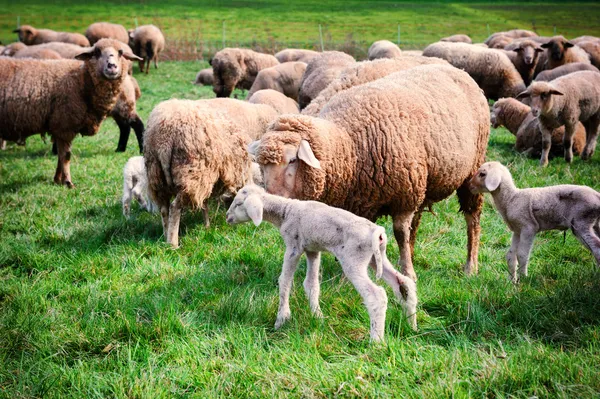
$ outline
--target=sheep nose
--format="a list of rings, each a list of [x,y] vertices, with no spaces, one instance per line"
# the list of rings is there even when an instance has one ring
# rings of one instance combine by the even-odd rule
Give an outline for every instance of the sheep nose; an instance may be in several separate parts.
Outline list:
[[[110,62],[110,60],[107,64],[107,69],[113,71],[113,70],[116,71],[117,69],[117,65],[113,63]]]
[[[226,221],[228,224],[232,224],[233,220],[233,217],[229,215],[227,215],[226,220]]]

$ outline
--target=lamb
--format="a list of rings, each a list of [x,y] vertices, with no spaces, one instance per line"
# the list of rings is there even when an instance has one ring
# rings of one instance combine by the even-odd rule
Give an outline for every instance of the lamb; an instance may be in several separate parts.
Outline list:
[[[401,51],[399,47],[391,41],[385,40],[381,40],[373,43],[368,50],[368,60],[371,60],[383,58],[392,58],[396,57],[401,56]]]
[[[154,25],[142,25],[131,31],[129,31],[129,45],[137,56],[144,58],[139,63],[140,72],[144,73],[144,65],[146,74],[149,74],[149,66],[151,61],[154,61],[155,70],[158,68],[158,62],[160,54],[165,49],[165,39],[160,29]]]
[[[255,149],[256,160],[262,166],[265,188],[270,193],[292,198],[316,200],[344,209],[373,221],[383,215],[392,215],[394,232],[400,248],[402,273],[416,280],[411,258],[422,211],[457,191],[461,210],[465,215],[468,228],[468,259],[464,269],[467,274],[477,272],[477,256],[479,241],[479,218],[483,198],[468,191],[467,183],[484,160],[490,128],[490,117],[487,101],[473,80],[464,72],[448,65],[425,65],[392,74],[372,82],[351,88],[335,95],[317,117],[284,115],[274,121]]]
[[[444,59],[454,66],[467,72],[478,84],[484,92],[487,98],[494,99],[505,97],[514,97],[524,90],[526,87],[520,75],[506,54],[493,49],[489,49],[471,45],[464,43],[438,42],[430,45],[423,52],[424,56],[436,57]]]
[[[543,69],[553,69],[565,64],[579,62],[591,64],[589,55],[584,50],[568,41],[562,36],[554,36],[548,42],[541,45],[542,48],[546,49],[546,61]]]
[[[535,78],[535,81],[551,81],[559,77],[567,75],[575,72],[587,70],[589,71],[600,72],[598,68],[591,64],[583,63],[569,63],[553,69],[540,72]]]
[[[127,75],[124,81],[122,90],[113,109],[111,110],[110,115],[114,120],[118,126],[120,131],[120,136],[116,152],[125,152],[131,129],[133,127],[137,140],[140,152],[143,152],[143,142],[144,124],[137,112],[136,107],[137,100],[141,97],[141,91],[136,79],[132,76]]]
[[[390,74],[417,66],[429,64],[441,64],[450,65],[446,61],[438,58],[417,56],[405,56],[403,51],[403,56],[391,59],[380,59],[372,61],[365,61],[356,63],[351,65],[342,71],[339,76],[328,85],[302,112],[304,115],[317,116],[331,98],[343,91],[355,86],[373,81]]]
[[[525,85],[529,85],[533,79],[540,56],[540,54],[544,52],[544,50],[536,41],[529,39],[520,39],[514,41],[505,48],[505,52],[517,70],[524,81]]]
[[[149,197],[148,192],[148,181],[143,156],[134,156],[129,159],[125,165],[123,170],[124,180],[122,202],[123,214],[128,220],[130,216],[131,202],[132,198],[138,202],[142,208],[144,208],[149,212],[153,213],[158,211],[156,206]]]
[[[86,29],[85,36],[89,41],[91,45],[95,44],[99,40],[103,38],[109,38],[117,40],[128,45],[129,41],[129,35],[127,29],[123,25],[106,22],[97,22],[92,24]]]
[[[276,65],[272,67],[263,69],[259,72],[249,91],[247,98],[249,98],[256,92],[260,90],[271,89],[282,93],[288,97],[296,101],[298,100],[298,96],[300,84],[303,75],[306,69],[307,64],[303,62],[287,62],[285,63]]]
[[[23,25],[13,31],[13,33],[18,33],[19,39],[22,42],[26,45],[32,45],[53,42],[62,42],[75,44],[84,47],[89,47],[90,43],[86,37],[78,33],[58,32],[47,29],[37,29],[29,25]]]
[[[455,34],[441,39],[438,41],[445,42],[461,42],[465,43],[472,44],[472,40],[468,35],[462,34]]]
[[[206,68],[198,72],[195,79],[194,84],[199,85],[212,86],[213,84],[213,69],[211,68]]]
[[[117,50],[118,42],[108,39],[103,39],[77,57],[85,63],[74,60],[38,60],[0,59],[0,139],[19,142],[32,135],[47,132],[53,136],[58,148],[58,164],[54,179],[55,183],[64,184],[70,188],[74,187],[70,173],[70,162],[72,141],[78,133],[85,135],[93,135],[97,133],[101,123],[115,105],[128,69],[130,59],[138,59],[134,55]]]
[[[600,124],[600,74],[592,71],[580,71],[560,77],[550,82],[533,82],[525,91],[518,95],[516,99],[527,98],[531,101],[532,114],[538,118],[542,135],[543,149],[540,164],[545,167],[548,163],[548,156],[551,145],[551,130],[560,126],[565,125],[564,144],[566,161],[571,162],[573,157],[572,142],[577,122],[581,121],[585,127],[586,133],[586,144],[581,154],[583,160],[590,159],[594,152]]]
[[[300,113],[298,103],[292,99],[277,91],[269,89],[265,90],[260,90],[254,93],[248,100],[249,103],[254,104],[263,104],[268,105],[275,109],[278,114],[291,114]]]
[[[319,57],[313,58],[308,64],[300,85],[298,100],[299,105],[301,110],[305,108],[308,104],[340,74],[342,70],[355,62],[354,58],[349,55],[342,52],[334,51],[322,52]]]
[[[274,66],[280,63],[274,56],[260,53],[248,49],[234,48],[225,48],[215,54],[211,61],[213,72],[213,90],[217,97],[229,97],[235,88],[237,88],[249,90],[260,70]]]
[[[600,40],[595,40],[593,41],[582,41],[577,44],[577,46],[584,50],[588,54],[590,58],[591,63],[596,67],[600,67]]]
[[[368,271],[369,265],[376,270],[376,279],[383,278],[393,290],[412,328],[416,331],[417,325],[416,318],[417,296],[415,283],[395,270],[386,255],[387,236],[384,228],[344,210],[328,206],[317,201],[301,201],[283,198],[266,193],[263,188],[253,185],[244,187],[236,196],[227,213],[227,223],[236,224],[251,220],[257,227],[264,219],[279,229],[286,246],[285,257],[279,281],[279,292],[280,300],[275,329],[279,329],[291,316],[289,298],[294,274],[301,256],[306,252],[307,262],[307,272],[304,287],[313,315],[319,318],[323,317],[319,304],[320,285],[319,281],[320,251],[330,251],[339,260],[345,275],[362,297],[370,317],[370,337],[372,341],[382,341],[384,337],[387,297],[385,290],[377,285],[369,278]]]
[[[492,127],[496,128],[500,126],[504,126],[512,133],[516,136],[515,150],[533,157],[540,157],[542,150],[542,135],[539,126],[538,119],[533,116],[530,107],[512,98],[503,98],[495,102],[492,108],[491,115],[491,119]],[[552,130],[552,143],[550,156],[560,156],[564,155],[563,140],[565,130],[564,126]],[[579,155],[585,146],[586,136],[584,126],[578,121],[573,143],[573,150],[576,155]]]
[[[509,228],[513,233],[511,246],[506,256],[510,280],[518,283],[517,270],[519,264],[519,277],[525,277],[528,273],[527,266],[535,236],[539,231],[556,230],[571,230],[580,242],[590,250],[595,258],[596,262],[600,267],[600,193],[586,186],[568,185],[561,185],[537,188],[519,189],[515,186],[509,170],[498,162],[488,162],[482,165],[469,184],[472,193],[491,193],[496,208]]]
[[[301,62],[308,63],[312,59],[320,55],[320,53],[312,50],[298,49],[285,49],[278,52],[274,56],[280,63],[291,62]]]

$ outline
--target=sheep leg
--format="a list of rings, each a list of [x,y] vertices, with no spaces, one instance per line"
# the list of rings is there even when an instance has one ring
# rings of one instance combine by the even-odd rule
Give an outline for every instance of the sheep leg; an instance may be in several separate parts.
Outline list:
[[[418,228],[420,224],[421,219],[423,210],[422,206],[414,215],[411,223],[410,236],[409,241],[410,239],[411,259],[414,258],[414,248],[416,241],[416,239]]]
[[[161,204],[160,207],[161,216],[163,229],[163,235],[166,239],[168,238],[169,212],[169,204]]]
[[[157,54],[154,58],[154,63],[155,69],[158,69],[158,56]]]
[[[127,181],[124,184],[122,202],[123,214],[125,218],[129,219],[130,213],[130,206],[131,202],[132,194]]]
[[[289,297],[293,281],[293,277],[297,267],[298,262],[302,253],[295,247],[288,247],[284,256],[284,261],[281,274],[279,278],[279,290],[280,302],[277,317],[274,328],[277,330],[291,317],[291,312],[289,306]]]
[[[572,229],[574,234],[578,239],[583,244],[591,251],[596,261],[597,266],[600,266],[600,237],[596,231],[595,232],[594,226],[597,226],[600,221],[600,219],[593,220],[583,220],[575,224]]]
[[[519,264],[519,278],[523,277],[527,277],[528,273],[527,266],[534,240],[535,236],[535,231],[531,231],[529,228],[520,232],[520,238],[518,243],[517,256]]]
[[[581,154],[581,158],[584,160],[590,159],[592,157],[596,147],[596,144],[599,132],[600,122],[600,115],[591,118],[585,123],[586,137],[586,144]]]
[[[506,255],[506,259],[508,267],[509,273],[509,280],[514,283],[518,283],[517,272],[517,256],[520,238],[519,232],[514,232],[512,238],[511,246],[509,250]]]
[[[151,57],[146,57],[145,63],[146,61],[145,68],[145,73],[148,74],[149,72],[150,58]]]
[[[572,148],[573,142],[573,137],[575,130],[576,124],[567,123],[565,126],[565,132],[563,137],[564,157],[567,163],[571,163],[573,158],[573,152]]]
[[[167,242],[171,244],[173,248],[177,248],[179,245],[178,238],[179,228],[181,213],[181,201],[179,193],[170,205],[169,210],[167,237]]]
[[[139,68],[141,73],[145,72],[144,71],[144,66],[145,60],[142,60],[138,62]]]
[[[113,119],[114,119],[119,128],[120,134],[118,143],[117,148],[115,152],[126,152],[127,143],[129,138],[131,127],[129,123],[123,118],[117,115],[113,115]]]
[[[135,116],[130,122],[131,127],[133,127],[135,133],[139,148],[140,153],[143,153],[143,141],[144,125],[140,117],[136,114]]]
[[[204,221],[205,228],[209,228],[210,227],[210,223],[208,211],[208,206],[206,202],[202,205],[202,210]]]
[[[460,209],[464,216],[467,226],[467,236],[468,240],[467,247],[467,261],[463,268],[464,273],[468,276],[478,273],[478,253],[480,241],[480,234],[481,230],[480,223],[480,217],[483,205],[483,196],[480,194],[475,194],[471,193],[468,187],[468,179],[457,191],[457,196],[459,201]]]
[[[307,265],[307,270],[306,277],[303,284],[305,292],[307,296],[311,310],[314,316],[321,319],[323,316],[319,304],[320,289],[319,276],[320,264],[321,256],[320,252],[310,252],[306,251]]]
[[[393,224],[394,234],[399,246],[400,255],[399,262],[402,273],[417,282],[417,277],[413,267],[410,244],[410,228],[415,211],[411,211],[398,214],[394,216]]]
[[[70,166],[71,150],[72,142],[63,140],[56,139],[57,146],[58,152],[58,163],[56,172],[54,180],[56,184],[65,184],[69,188],[75,188],[71,181],[70,170]]]
[[[0,139],[0,150],[4,150],[6,149],[7,141],[2,139]]]
[[[551,142],[552,132],[540,124],[539,126],[542,136],[542,153],[540,161],[540,166],[545,167],[548,165],[548,158],[551,146]]]

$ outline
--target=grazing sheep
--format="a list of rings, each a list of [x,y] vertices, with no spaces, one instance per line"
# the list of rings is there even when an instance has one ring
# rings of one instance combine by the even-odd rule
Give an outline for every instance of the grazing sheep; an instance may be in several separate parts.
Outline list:
[[[277,91],[269,89],[264,90],[260,90],[254,93],[248,100],[249,103],[254,104],[263,104],[268,105],[275,109],[279,115],[280,114],[299,113],[298,103],[292,99]]]
[[[237,224],[251,220],[257,227],[264,219],[278,228],[286,245],[286,250],[279,282],[279,294],[280,300],[275,329],[279,329],[291,316],[289,298],[294,275],[301,256],[306,252],[307,264],[307,275],[304,283],[304,287],[313,315],[319,318],[323,317],[319,303],[320,285],[319,281],[320,253],[325,251],[333,253],[340,263],[345,275],[362,297],[370,317],[370,338],[374,341],[382,341],[384,337],[387,297],[385,290],[370,279],[368,272],[369,266],[375,269],[377,279],[383,277],[393,290],[412,328],[416,330],[417,326],[416,318],[417,296],[415,283],[395,270],[386,255],[387,236],[384,228],[344,210],[328,206],[317,201],[299,201],[268,194],[261,187],[250,185],[240,190],[227,212],[227,224]]]
[[[5,56],[10,57],[14,56],[17,52],[27,48],[27,47],[28,46],[21,42],[17,42],[6,45],[0,54],[0,56]],[[81,53],[81,49],[80,47],[80,51]]]
[[[123,25],[106,22],[97,22],[90,25],[87,29],[85,33],[86,38],[88,39],[91,45],[95,44],[99,40],[104,38],[108,38],[117,40],[128,45],[129,41],[129,35],[127,29]]]
[[[540,158],[542,151],[542,135],[539,126],[539,120],[532,115],[530,107],[513,98],[503,98],[495,102],[491,111],[491,121],[492,127],[496,128],[500,126],[504,126],[512,133],[516,136],[515,150],[521,153],[525,153],[531,157]],[[552,137],[551,156],[563,156],[564,152],[563,143],[563,139],[565,130],[563,126],[552,130]],[[578,121],[574,137],[573,148],[574,154],[579,155],[585,146],[586,138],[585,127]]]
[[[542,134],[543,148],[540,164],[545,167],[548,163],[548,156],[551,145],[552,129],[565,125],[564,144],[566,161],[571,162],[573,157],[572,142],[578,120],[582,122],[586,131],[586,145],[580,156],[585,160],[591,158],[594,152],[600,124],[600,74],[592,71],[580,71],[560,77],[550,82],[533,82],[517,99],[526,98],[530,100],[533,115],[538,118]]]
[[[260,90],[271,89],[282,93],[286,96],[296,101],[298,100],[298,95],[301,81],[307,66],[305,62],[286,62],[269,68],[262,69],[257,76],[249,91],[247,98],[249,98],[256,92]]]
[[[19,142],[32,135],[48,132],[53,136],[58,148],[58,164],[54,179],[58,183],[73,187],[70,174],[71,144],[77,133],[84,135],[93,135],[97,133],[101,123],[115,105],[125,79],[130,59],[138,59],[134,55],[117,50],[118,42],[108,39],[103,39],[77,57],[85,63],[74,60],[38,60],[0,59],[0,139]]]
[[[123,186],[122,207],[125,218],[129,219],[132,198],[138,202],[142,208],[144,208],[149,212],[153,213],[158,211],[157,207],[148,196],[148,181],[143,156],[134,156],[129,159],[125,165],[123,170],[124,182]]]
[[[540,72],[535,78],[535,81],[551,81],[555,79],[575,72],[587,70],[589,71],[600,72],[598,68],[591,64],[583,63],[569,63],[553,69]]]
[[[198,72],[195,79],[194,84],[198,85],[211,86],[213,85],[213,69],[211,68],[206,68]]]
[[[320,54],[320,56],[312,59],[308,64],[302,79],[299,92],[298,101],[301,110],[305,108],[308,104],[340,74],[343,69],[355,62],[354,58],[349,55],[342,52],[334,51],[328,51]]]
[[[136,79],[132,76],[128,75],[124,80],[122,90],[114,107],[109,114],[114,120],[118,126],[120,131],[120,136],[116,152],[125,152],[131,129],[133,127],[137,140],[140,152],[143,152],[143,142],[144,124],[137,112],[136,107],[137,100],[141,97],[141,91]]]
[[[274,56],[280,63],[291,62],[301,62],[308,63],[312,59],[318,56],[320,53],[312,50],[298,49],[285,49],[278,52]]]
[[[526,87],[519,73],[506,54],[496,50],[471,45],[464,43],[438,42],[430,45],[424,50],[423,56],[436,57],[444,59],[454,66],[467,72],[477,83],[484,92],[486,97],[494,100],[504,97],[514,97],[524,90]]]
[[[32,45],[53,42],[59,42],[70,43],[85,47],[89,47],[90,43],[86,37],[78,33],[58,32],[47,29],[37,29],[28,25],[23,25],[13,31],[13,33],[18,33],[19,41],[27,45]]]
[[[225,48],[214,55],[211,62],[214,76],[213,89],[217,97],[229,97],[235,88],[237,88],[249,90],[254,82],[255,78],[262,69],[268,68],[279,64],[279,62],[274,56],[260,53],[248,49],[234,48]]]
[[[462,34],[455,34],[441,39],[438,41],[445,42],[461,42],[465,43],[472,44],[472,40],[468,35]]]
[[[402,52],[398,46],[392,42],[387,40],[382,40],[374,42],[369,48],[368,51],[368,60],[371,60],[385,58],[392,58],[400,56]]]
[[[154,25],[142,25],[131,31],[129,31],[129,45],[137,56],[144,58],[139,63],[140,72],[144,73],[144,65],[146,74],[149,74],[149,66],[151,61],[154,61],[155,70],[158,68],[158,62],[160,54],[164,49],[165,45],[165,39],[160,29]]]
[[[569,41],[574,44],[577,45],[578,45],[579,42],[588,41],[599,41],[600,39],[599,37],[591,36],[587,35],[583,35],[570,40]]]
[[[372,61],[364,61],[353,64],[343,70],[338,77],[331,82],[302,112],[304,115],[317,116],[325,106],[329,100],[337,94],[352,87],[370,82],[391,74],[417,66],[429,64],[442,64],[449,65],[446,61],[438,58],[417,56],[404,56],[404,51],[402,56],[390,59],[380,59]]]
[[[571,230],[580,242],[590,250],[600,267],[600,193],[586,186],[568,185],[561,185],[537,188],[519,189],[515,186],[509,170],[498,162],[487,162],[481,166],[468,185],[473,193],[491,193],[496,208],[509,228],[513,233],[511,246],[506,256],[510,280],[516,283],[518,279],[517,274],[517,263],[519,267],[519,276],[527,276],[527,266],[535,236],[539,231],[556,230]]]
[[[520,39],[514,41],[505,48],[505,52],[517,70],[524,81],[525,85],[529,85],[533,79],[540,56],[540,54],[544,52],[544,50],[536,41],[528,39]]]
[[[422,211],[456,191],[468,226],[468,259],[464,270],[468,275],[477,271],[477,256],[479,241],[479,217],[483,198],[471,195],[466,184],[484,160],[490,128],[489,110],[486,100],[475,83],[465,72],[447,65],[425,65],[392,74],[372,82],[348,89],[334,96],[316,118],[304,115],[283,115],[274,121],[255,149],[257,162],[262,165],[265,187],[268,192],[292,198],[319,200],[329,205],[342,208],[373,221],[383,215],[392,215],[394,232],[400,248],[400,262],[404,274],[416,280],[411,258]]]
[[[16,53],[13,58],[19,58],[42,59],[62,59],[63,57],[55,51],[49,49],[39,48],[32,50],[32,47],[38,47],[36,46],[29,46],[29,47]],[[80,50],[81,53],[81,47],[77,46]]]
[[[596,67],[600,67],[600,40],[593,41],[582,41],[577,44],[577,46],[584,50],[589,56],[591,63]]]
[[[579,62],[591,64],[589,55],[584,50],[568,41],[562,36],[554,36],[548,42],[541,45],[542,48],[546,49],[546,61],[543,67],[545,69],[553,69],[565,64]]]

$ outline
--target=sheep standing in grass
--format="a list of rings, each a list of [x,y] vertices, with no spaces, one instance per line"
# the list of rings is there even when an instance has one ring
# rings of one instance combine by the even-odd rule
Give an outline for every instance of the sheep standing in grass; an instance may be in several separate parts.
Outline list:
[[[144,124],[137,112],[136,107],[137,101],[141,96],[141,91],[136,79],[132,76],[128,75],[124,81],[122,90],[114,107],[110,112],[110,116],[114,119],[120,130],[120,136],[116,152],[125,152],[131,129],[133,126],[140,152],[143,152],[143,142]]]
[[[23,25],[13,31],[13,33],[18,33],[19,39],[22,42],[27,45],[32,45],[53,42],[62,42],[75,44],[84,47],[89,47],[90,43],[86,37],[78,33],[58,32],[47,29],[37,29],[28,25]]]
[[[213,69],[211,68],[206,68],[198,72],[195,79],[194,84],[198,85],[211,86],[213,85]]]
[[[561,126],[565,126],[564,142],[565,160],[570,163],[573,157],[572,144],[578,121],[582,122],[586,131],[586,144],[581,154],[581,158],[585,160],[591,158],[594,152],[600,124],[600,74],[592,71],[582,71],[566,75],[550,82],[534,82],[516,98],[529,98],[533,115],[538,118],[542,136],[543,147],[540,164],[545,167],[548,163],[548,157],[551,146],[552,130]]]
[[[550,70],[546,70],[541,72],[535,77],[535,81],[551,81],[558,78],[572,73],[586,70],[591,71],[600,72],[597,67],[593,65],[585,63],[570,63]]]
[[[129,59],[138,59],[134,55],[123,52],[116,41],[109,39],[103,39],[77,57],[84,63],[74,60],[30,60],[0,59],[0,138],[6,140],[20,142],[32,135],[48,132],[53,136],[58,148],[58,163],[54,179],[56,183],[73,187],[70,172],[71,146],[76,134],[93,135],[97,133],[102,122],[113,108],[122,89],[129,65]]]
[[[104,38],[108,38],[117,40],[128,45],[129,41],[129,35],[127,29],[123,25],[105,22],[97,22],[92,24],[86,29],[85,36],[89,41],[92,46],[99,40]]]
[[[386,40],[375,41],[369,48],[368,51],[368,59],[371,60],[385,58],[392,58],[400,56],[402,52],[398,46],[390,41]]]
[[[400,248],[402,273],[416,280],[411,258],[422,211],[456,191],[468,228],[468,256],[464,271],[468,274],[477,272],[477,255],[479,243],[479,218],[483,198],[468,191],[467,183],[484,160],[490,128],[490,116],[487,101],[473,80],[464,72],[448,65],[425,65],[395,73],[372,82],[348,89],[331,98],[318,117],[285,115],[278,118],[272,123],[255,150],[257,162],[262,165],[265,187],[268,192],[291,198],[317,200],[349,211],[373,221],[383,215],[392,215],[394,233]]]
[[[260,70],[248,93],[247,98],[251,98],[254,93],[260,90],[271,89],[282,93],[295,101],[298,101],[298,95],[301,81],[308,64],[303,62],[288,62]]]
[[[131,203],[132,198],[136,200],[142,208],[144,208],[149,212],[157,212],[158,210],[156,206],[149,197],[148,192],[148,183],[144,159],[142,156],[136,156],[130,158],[125,165],[123,170],[124,180],[122,201],[123,215],[128,219],[130,215]]]
[[[278,114],[299,113],[298,103],[292,99],[286,96],[282,93],[271,89],[261,90],[254,93],[248,100],[249,103],[254,104],[264,104],[270,106],[277,111]]]
[[[562,36],[553,36],[548,42],[541,45],[542,48],[546,49],[546,61],[543,67],[545,69],[552,69],[570,63],[581,62],[591,64],[589,55],[581,48],[568,41]]]
[[[274,56],[280,63],[291,62],[301,62],[308,63],[312,59],[320,55],[320,53],[312,50],[298,49],[285,49],[278,52]]]
[[[144,72],[145,67],[145,73],[148,74],[150,62],[153,61],[156,70],[158,67],[158,62],[160,54],[165,49],[165,39],[163,34],[159,28],[154,25],[143,25],[138,27],[134,30],[129,32],[129,45],[137,56],[144,58],[139,63],[140,72]]]
[[[538,188],[518,189],[515,185],[509,170],[499,162],[487,162],[481,166],[468,185],[473,193],[491,193],[496,208],[513,234],[511,247],[506,256],[511,281],[517,282],[517,263],[520,277],[527,276],[527,266],[535,236],[539,231],[554,230],[571,230],[577,238],[581,242],[590,250],[600,267],[600,193],[586,186],[561,185]]]
[[[319,281],[320,253],[324,251],[331,252],[339,260],[345,275],[362,297],[370,317],[370,336],[373,341],[382,341],[384,336],[387,296],[385,290],[373,282],[368,275],[369,266],[376,270],[376,279],[383,278],[390,285],[413,329],[417,328],[416,318],[417,296],[415,283],[395,270],[387,258],[386,253],[387,237],[384,228],[344,210],[331,207],[317,201],[299,201],[268,194],[261,187],[250,185],[240,190],[227,212],[227,221],[230,225],[251,221],[257,226],[265,219],[279,229],[286,246],[285,257],[279,281],[280,302],[275,329],[279,329],[291,316],[289,300],[294,274],[301,256],[306,252],[307,262],[307,273],[304,285],[312,313],[317,317],[323,317],[319,303],[320,285]]]

